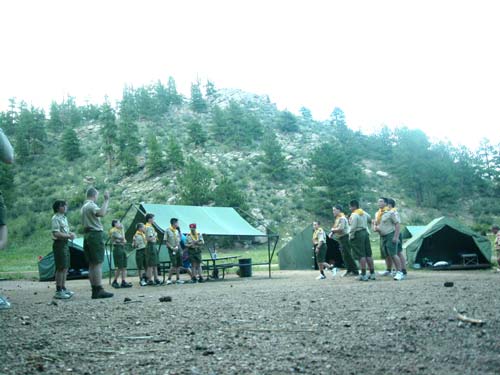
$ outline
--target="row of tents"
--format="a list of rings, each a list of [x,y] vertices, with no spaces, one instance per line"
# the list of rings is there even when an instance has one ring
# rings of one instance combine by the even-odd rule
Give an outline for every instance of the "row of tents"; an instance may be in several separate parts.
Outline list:
[[[441,217],[435,219],[425,226],[407,226],[403,229],[404,247],[409,266],[424,266],[445,262],[448,269],[486,268],[491,266],[491,244],[488,238],[477,233],[456,220],[448,217]],[[207,236],[221,237],[228,236],[240,238],[266,238],[268,246],[268,255],[269,277],[271,273],[271,264],[275,251],[279,236],[267,230],[266,233],[261,232],[245,220],[235,209],[227,207],[203,207],[151,204],[132,205],[122,219],[125,229],[125,237],[131,244],[137,222],[144,222],[145,213],[154,213],[156,230],[159,234],[159,247],[160,261],[169,261],[168,253],[163,243],[163,234],[170,224],[170,218],[177,217],[181,228],[188,228],[190,223],[195,222],[202,233]],[[291,270],[310,269],[315,267],[314,257],[311,247],[312,229],[309,225],[291,239],[278,253],[280,270]],[[85,276],[88,265],[83,254],[83,238],[78,238],[70,243],[71,263],[70,277],[78,277]],[[40,280],[52,280],[54,276],[54,260],[51,252],[39,261]],[[338,243],[327,238],[327,258],[335,260],[336,265],[342,267],[342,259]],[[115,268],[111,254],[107,251],[106,256],[107,260],[103,265],[103,271],[107,272]],[[136,270],[135,255],[132,251],[128,259],[128,269]]]

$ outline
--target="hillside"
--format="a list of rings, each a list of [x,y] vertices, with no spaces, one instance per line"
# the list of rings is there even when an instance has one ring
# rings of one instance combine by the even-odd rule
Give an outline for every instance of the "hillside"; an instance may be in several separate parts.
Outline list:
[[[280,110],[268,98],[232,89],[216,89],[209,81],[203,94],[199,83],[193,85],[190,99],[176,93],[172,78],[166,87],[161,83],[136,89],[126,88],[122,100],[114,105],[108,103],[77,106],[71,97],[60,103],[53,103],[49,113],[22,103],[13,103],[11,110],[0,115],[1,125],[15,146],[18,161],[13,167],[1,167],[0,186],[8,200],[10,241],[7,253],[44,254],[50,249],[49,225],[54,199],[66,199],[69,204],[69,222],[80,232],[78,211],[83,201],[85,190],[92,185],[111,192],[110,214],[105,218],[105,225],[122,216],[130,204],[145,201],[151,203],[237,205],[250,213],[249,220],[258,219],[282,235],[281,246],[297,232],[317,217],[329,223],[331,204],[345,204],[352,198],[359,199],[363,207],[371,213],[376,211],[376,198],[389,195],[397,200],[404,224],[422,224],[439,215],[457,216],[480,231],[486,229],[500,214],[498,199],[493,207],[491,198],[498,197],[498,169],[494,159],[499,146],[492,147],[485,160],[480,149],[475,153],[445,145],[432,145],[423,132],[406,129],[392,132],[383,127],[376,135],[366,135],[349,130],[341,109],[335,108],[330,121],[317,122],[305,107],[299,116]],[[2,259],[0,254],[0,272],[9,266]],[[33,251],[33,245],[45,249]]]

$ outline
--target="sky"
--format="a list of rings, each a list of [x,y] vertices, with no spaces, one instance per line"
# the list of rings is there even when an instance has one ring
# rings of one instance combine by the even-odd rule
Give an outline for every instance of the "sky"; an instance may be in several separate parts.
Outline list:
[[[500,143],[500,43],[500,8],[494,0],[454,1],[324,0],[162,0],[119,0],[5,0],[0,2],[0,110],[5,110],[11,97],[45,108],[54,100],[59,102],[67,95],[75,96],[78,103],[101,103],[106,95],[112,100],[119,100],[124,85],[140,86],[173,76],[181,93],[189,97],[191,82],[209,79],[219,88],[236,88],[270,97],[281,108],[297,113],[301,106],[309,108],[316,120],[328,119],[335,106],[342,109],[351,128],[371,134],[385,124],[391,128],[403,126],[421,129],[435,141],[442,140],[475,148],[483,137],[494,143]]]

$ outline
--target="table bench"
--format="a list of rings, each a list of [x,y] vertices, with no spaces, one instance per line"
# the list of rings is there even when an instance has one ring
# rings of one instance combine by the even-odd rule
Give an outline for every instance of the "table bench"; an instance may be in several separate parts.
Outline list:
[[[473,253],[468,253],[466,254],[460,254],[460,256],[462,260],[464,266],[471,265],[475,265],[479,264],[478,259],[478,255]]]

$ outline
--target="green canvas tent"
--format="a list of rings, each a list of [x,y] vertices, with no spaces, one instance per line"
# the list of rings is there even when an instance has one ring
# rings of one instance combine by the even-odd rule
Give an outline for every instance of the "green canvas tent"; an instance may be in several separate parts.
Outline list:
[[[427,226],[405,226],[402,231],[402,235],[403,239],[408,239],[418,235],[424,231],[426,227]]]
[[[231,207],[217,207],[195,206],[153,204],[141,203],[139,206],[131,205],[124,216],[121,220],[126,229],[125,236],[129,244],[131,243],[136,230],[136,224],[140,222],[144,224],[146,213],[151,213],[155,215],[155,228],[158,234],[159,239],[158,244],[160,251],[160,261],[165,261],[169,260],[168,253],[163,242],[165,230],[170,226],[170,219],[176,217],[179,221],[179,226],[184,234],[189,231],[189,224],[196,223],[198,231],[201,232],[207,239],[211,236],[228,236],[249,238],[262,237],[267,238],[268,248],[268,260],[265,264],[269,266],[269,275],[271,275],[271,263],[279,236],[273,233],[263,233],[255,228],[240,215],[237,210]],[[130,253],[128,260],[128,268],[132,269],[135,268],[135,253]],[[272,246],[271,240],[274,240],[274,246]]]
[[[278,254],[280,270],[299,270],[314,269],[317,267],[312,249],[312,229],[311,225],[309,225],[298,233],[286,244],[279,250]],[[338,268],[343,266],[342,256],[337,242],[327,237],[327,260],[329,261],[333,260]]]
[[[479,268],[490,267],[491,253],[491,243],[487,238],[478,234],[459,222],[451,218],[445,217],[441,217],[435,219],[428,224],[420,234],[416,235],[407,241],[404,245],[409,265],[417,263],[422,265],[428,262],[437,263],[435,262],[444,261],[450,264],[452,269],[475,268]],[[464,255],[471,254],[477,256],[477,261],[471,263],[464,261]]]
[[[83,278],[88,277],[88,263],[85,258],[83,250],[83,238],[75,238],[74,240],[69,242],[70,258],[70,268],[68,272],[68,279]],[[55,272],[55,263],[52,251],[45,256],[40,258],[38,262],[39,278],[40,281],[50,281],[54,280]],[[109,272],[110,268],[114,268],[114,263],[109,255],[109,253],[106,249],[106,257],[111,262],[105,261],[102,268],[104,273]]]

